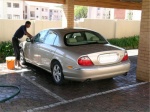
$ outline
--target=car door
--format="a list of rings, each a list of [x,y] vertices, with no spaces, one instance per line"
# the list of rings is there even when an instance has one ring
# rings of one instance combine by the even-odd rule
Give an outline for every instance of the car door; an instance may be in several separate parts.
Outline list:
[[[50,63],[53,56],[55,52],[56,48],[54,45],[54,42],[57,37],[57,34],[54,32],[50,30],[49,30],[46,35],[44,40],[44,44],[40,44],[39,53],[41,57],[41,60],[40,65],[45,68],[48,69],[50,68]]]
[[[30,58],[29,56],[30,63],[31,62],[35,64],[40,65],[41,60],[41,56],[39,53],[40,48],[39,50],[41,44],[44,44],[45,34],[46,36],[47,30],[44,30],[40,32],[34,37],[33,36],[33,41],[29,46],[28,51],[30,55],[29,54]]]
[[[26,60],[32,63],[36,63],[35,62],[34,56],[38,53],[38,49],[39,45],[38,44],[40,43],[36,40],[40,40],[38,39],[39,37],[39,32],[37,35],[33,37],[33,42],[31,42],[31,41],[26,43],[25,46],[25,54]]]

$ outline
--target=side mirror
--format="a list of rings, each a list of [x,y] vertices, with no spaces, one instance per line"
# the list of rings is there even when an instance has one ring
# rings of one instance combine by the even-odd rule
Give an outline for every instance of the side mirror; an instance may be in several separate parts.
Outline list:
[[[33,39],[29,38],[26,38],[26,41],[29,42],[33,43]]]

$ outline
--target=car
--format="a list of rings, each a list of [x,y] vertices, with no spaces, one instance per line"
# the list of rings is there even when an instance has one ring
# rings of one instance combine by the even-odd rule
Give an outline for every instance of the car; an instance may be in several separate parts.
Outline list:
[[[109,78],[112,78],[119,75],[127,74],[130,68],[130,61],[128,57],[127,51],[125,49],[112,45],[100,34],[98,32],[87,29],[77,28],[58,28],[52,29],[45,29],[41,31],[35,36],[31,39],[29,38],[25,41],[21,43],[20,44],[21,49],[20,54],[20,60],[23,64],[27,62],[35,65],[51,73],[55,84],[60,85],[64,82],[65,79],[74,80],[83,82],[84,81],[97,80]]]

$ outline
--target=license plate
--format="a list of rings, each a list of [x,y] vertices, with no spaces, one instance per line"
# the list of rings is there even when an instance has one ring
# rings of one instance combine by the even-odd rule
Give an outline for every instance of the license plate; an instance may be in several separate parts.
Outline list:
[[[118,54],[116,53],[113,53],[109,54],[103,54],[99,56],[99,62],[102,64],[113,63],[117,61],[118,59]]]

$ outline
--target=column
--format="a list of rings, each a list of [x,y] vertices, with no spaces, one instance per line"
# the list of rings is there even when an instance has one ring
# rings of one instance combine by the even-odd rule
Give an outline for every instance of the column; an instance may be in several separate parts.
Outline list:
[[[62,22],[62,27],[67,28],[73,28],[74,26],[74,0],[66,0],[65,4],[63,6],[63,10],[64,12]]]
[[[150,0],[142,0],[142,15],[141,20],[140,35],[139,50],[138,60],[137,69],[137,79],[144,81],[149,81],[150,83]]]

